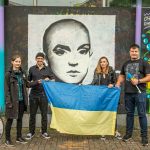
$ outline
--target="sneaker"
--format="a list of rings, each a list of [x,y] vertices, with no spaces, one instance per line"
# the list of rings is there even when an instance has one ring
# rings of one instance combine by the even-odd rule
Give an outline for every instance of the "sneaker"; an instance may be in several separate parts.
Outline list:
[[[5,143],[6,146],[10,147],[14,147],[14,144],[10,141],[12,140],[6,140]]]
[[[106,139],[107,138],[103,135],[100,137],[102,138],[100,139],[105,141]]]
[[[132,135],[128,134],[126,134],[123,138],[122,140],[125,142],[126,142],[131,139]]]
[[[47,134],[49,133],[47,133],[46,132],[42,134],[42,137],[46,138],[44,139],[49,139],[51,137]]]
[[[24,144],[28,143],[27,142],[24,138],[20,137],[21,138],[17,138],[16,141],[16,142]]]
[[[31,140],[34,136],[34,134],[30,133],[28,133],[26,138],[25,139],[27,140]]]
[[[122,139],[121,135],[117,130],[115,133],[115,138],[118,138],[116,139],[121,140]]]
[[[147,146],[148,144],[148,138],[146,137],[142,137],[142,144],[143,146]]]

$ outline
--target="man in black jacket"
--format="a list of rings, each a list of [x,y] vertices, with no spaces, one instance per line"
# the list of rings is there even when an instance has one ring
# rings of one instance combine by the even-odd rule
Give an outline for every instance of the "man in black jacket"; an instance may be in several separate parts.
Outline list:
[[[43,87],[41,81],[44,80],[50,80],[52,76],[52,74],[49,67],[45,66],[44,59],[45,61],[45,56],[43,53],[39,52],[35,57],[36,63],[37,64],[31,67],[30,67],[29,71],[28,80],[33,83],[29,97],[30,109],[30,113],[29,128],[29,132],[27,135],[26,139],[29,140],[33,137],[35,133],[35,129],[36,115],[38,107],[40,108],[41,114],[41,126],[42,136],[47,139],[50,138],[47,132],[47,119],[48,103]]]

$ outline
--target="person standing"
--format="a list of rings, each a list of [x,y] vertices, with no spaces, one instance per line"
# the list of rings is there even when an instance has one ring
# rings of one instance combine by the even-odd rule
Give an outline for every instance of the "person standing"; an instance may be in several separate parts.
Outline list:
[[[48,101],[46,96],[41,82],[43,81],[41,80],[50,80],[52,76],[51,72],[49,67],[46,66],[44,62],[45,58],[45,57],[44,53],[40,52],[36,55],[35,59],[37,64],[31,67],[30,66],[29,72],[28,79],[31,83],[30,82],[31,89],[29,97],[30,111],[29,128],[29,132],[27,135],[26,140],[28,140],[32,139],[35,133],[36,114],[39,106],[41,113],[41,125],[42,137],[46,138],[46,139],[50,138],[49,134],[47,132],[47,119],[48,105]]]
[[[109,62],[107,58],[108,57],[104,57],[104,56],[100,58],[98,63],[96,69],[95,68],[94,78],[92,82],[92,84],[97,85],[107,85],[109,87],[113,87],[116,81],[116,76],[115,72],[111,66],[109,66]]]
[[[123,136],[123,141],[127,141],[132,137],[134,122],[134,114],[135,108],[137,105],[138,117],[139,115],[139,120],[141,131],[141,136],[142,140],[141,141],[143,146],[148,145],[148,131],[147,126],[146,107],[146,82],[149,82],[150,80],[150,64],[147,63],[147,62],[140,58],[140,50],[139,45],[135,44],[134,44],[130,46],[130,50],[129,52],[130,56],[130,60],[129,60],[123,64],[120,75],[119,76],[116,85],[118,87],[122,86],[121,85],[121,83],[125,82],[125,98],[124,96],[125,102],[125,108],[127,113],[126,120],[126,133],[124,137]]]
[[[16,142],[23,143],[23,144],[27,143],[23,137],[22,136],[22,120],[24,112],[25,111],[27,111],[27,107],[28,99],[26,86],[27,88],[28,84],[25,72],[22,70],[21,65],[21,59],[20,55],[13,55],[11,59],[11,64],[12,64],[9,70],[6,72],[5,77],[5,91],[6,109],[6,115],[7,121],[6,119],[5,136],[6,140],[5,141],[5,145],[8,146],[14,146],[11,140],[10,132],[13,121],[13,119],[17,119],[17,133]]]
[[[109,67],[109,62],[107,57],[104,56],[100,58],[97,65],[96,70],[95,68],[94,78],[92,82],[92,84],[97,85],[105,85],[109,87],[110,88],[114,86],[116,82],[116,74],[112,67],[110,65]],[[116,129],[115,136],[118,139],[122,139],[121,136],[121,135]],[[106,139],[104,135],[103,134],[101,139],[104,140]]]

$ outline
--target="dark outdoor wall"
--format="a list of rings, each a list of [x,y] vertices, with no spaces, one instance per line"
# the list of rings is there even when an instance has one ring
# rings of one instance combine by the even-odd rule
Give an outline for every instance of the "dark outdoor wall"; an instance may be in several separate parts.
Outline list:
[[[129,55],[128,54],[129,46],[134,42],[135,16],[135,10],[134,8],[130,9],[124,8],[78,8],[56,7],[5,7],[5,66],[6,70],[8,68],[10,63],[10,59],[13,53],[17,51],[22,55],[23,61],[23,67],[27,72],[28,68],[28,18],[28,14],[44,14],[44,15],[48,14],[67,15],[71,14],[76,15],[82,14],[87,15],[116,15],[115,39],[115,68],[116,70],[120,70],[123,63],[123,62],[127,60]],[[123,103],[123,101],[121,97],[121,102],[119,109],[119,112],[124,112]],[[120,96],[123,97],[123,93],[122,96]],[[33,58],[34,60],[34,55]]]

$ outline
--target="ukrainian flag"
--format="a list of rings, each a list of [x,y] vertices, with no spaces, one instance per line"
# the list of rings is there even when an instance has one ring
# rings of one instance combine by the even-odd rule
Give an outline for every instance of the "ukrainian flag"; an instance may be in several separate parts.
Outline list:
[[[82,135],[114,135],[116,118],[116,114],[120,93],[120,89],[115,87],[111,88],[104,86],[81,85],[67,84],[68,83],[51,82],[43,81],[43,85],[50,104],[51,102],[52,116],[51,125],[50,127],[55,129],[60,132],[63,133]]]

